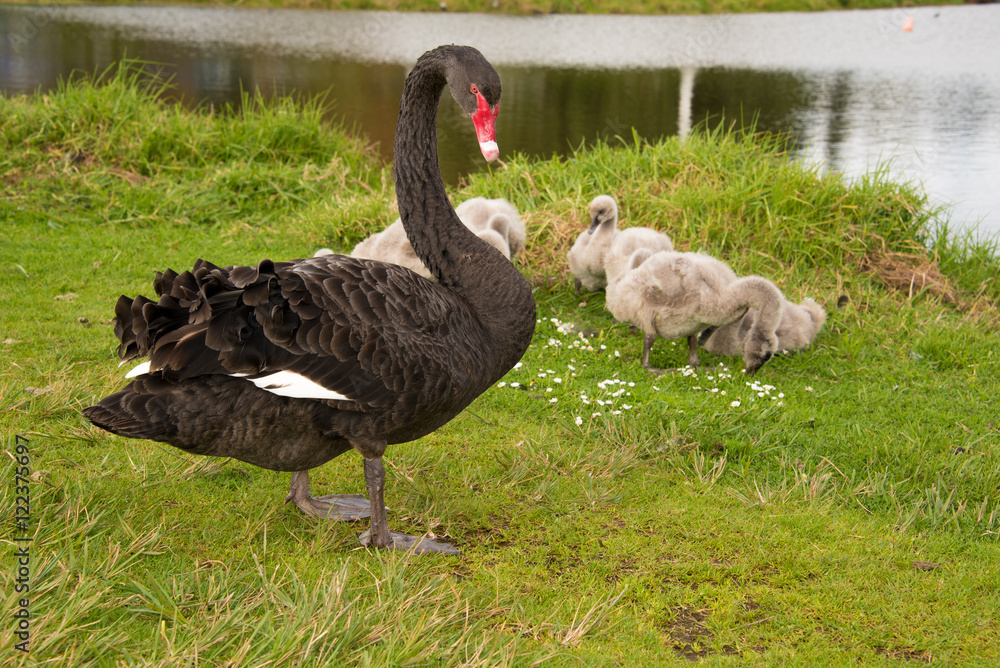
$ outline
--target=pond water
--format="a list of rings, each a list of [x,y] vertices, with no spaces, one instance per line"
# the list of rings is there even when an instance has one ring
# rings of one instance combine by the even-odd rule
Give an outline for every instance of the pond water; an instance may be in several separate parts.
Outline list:
[[[1000,234],[1000,6],[935,7],[903,10],[703,16],[499,16],[475,14],[366,12],[178,7],[32,7],[0,5],[0,91],[9,94],[50,88],[75,70],[98,71],[125,56],[160,63],[186,104],[239,104],[241,91],[258,89],[264,94],[326,94],[337,116],[375,141],[389,160],[398,102],[407,69],[424,50],[445,42],[475,44],[498,69],[505,87],[497,129],[501,155],[515,151],[542,156],[565,153],[594,138],[631,137],[631,128],[648,139],[685,133],[697,123],[756,122],[759,129],[791,133],[799,159],[855,177],[883,163],[895,179],[920,182],[934,202],[949,205],[952,227]],[[441,105],[441,168],[450,182],[483,166],[470,125],[453,104]]]

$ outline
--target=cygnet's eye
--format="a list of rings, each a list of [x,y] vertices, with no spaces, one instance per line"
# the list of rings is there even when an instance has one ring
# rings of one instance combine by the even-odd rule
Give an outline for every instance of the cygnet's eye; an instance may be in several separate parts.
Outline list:
[[[478,94],[479,90],[476,84],[471,84],[470,88],[470,92],[474,94]]]

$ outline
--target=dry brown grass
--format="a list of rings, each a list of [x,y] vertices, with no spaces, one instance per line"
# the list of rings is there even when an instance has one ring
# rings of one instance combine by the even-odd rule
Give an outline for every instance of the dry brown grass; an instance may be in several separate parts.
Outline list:
[[[911,250],[901,251],[889,250],[884,239],[879,237],[877,247],[871,249],[860,261],[860,270],[871,273],[890,289],[906,293],[909,300],[924,294],[935,296],[945,304],[959,305],[959,293],[950,280],[940,270],[937,258],[928,250],[914,243]]]
[[[566,255],[579,234],[588,224],[582,211],[560,202],[553,206],[524,213],[524,221],[530,237],[522,255],[523,260],[522,268],[536,272],[532,279],[553,276],[561,279],[567,275],[568,271],[565,260]],[[544,268],[544,272],[538,275],[538,268]]]
[[[890,289],[904,295],[910,301],[926,296],[939,300],[943,304],[952,306],[965,315],[967,321],[975,321],[991,326],[1000,325],[1000,309],[988,293],[989,285],[985,282],[975,294],[964,292],[955,285],[954,281],[941,271],[937,254],[915,242],[906,250],[889,250],[884,238],[876,237],[877,242],[860,260],[859,267],[862,271],[870,273],[880,282]]]

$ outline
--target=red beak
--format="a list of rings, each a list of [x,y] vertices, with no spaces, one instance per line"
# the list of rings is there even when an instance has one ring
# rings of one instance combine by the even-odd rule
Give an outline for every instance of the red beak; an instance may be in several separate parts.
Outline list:
[[[495,137],[495,123],[498,112],[498,106],[491,108],[481,93],[477,92],[478,108],[471,116],[483,156],[488,162],[492,162],[498,158],[499,152]]]

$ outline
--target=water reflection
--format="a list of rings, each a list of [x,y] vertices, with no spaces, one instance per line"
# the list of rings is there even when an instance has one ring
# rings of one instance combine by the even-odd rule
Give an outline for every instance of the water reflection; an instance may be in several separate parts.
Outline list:
[[[698,69],[692,66],[682,67],[680,72],[681,76],[678,110],[678,126],[677,133],[680,138],[685,138],[690,132],[692,128],[692,117],[691,113],[692,109],[694,81]]]
[[[0,89],[8,93],[50,88],[72,71],[98,72],[125,55],[162,64],[154,67],[173,77],[177,96],[187,105],[239,106],[242,91],[307,96],[325,94],[339,117],[377,142],[384,157],[391,160],[392,134],[407,66],[430,44],[457,41],[477,43],[497,66],[505,86],[497,131],[502,155],[515,151],[538,156],[564,154],[584,141],[637,134],[648,139],[689,132],[693,124],[755,121],[759,129],[791,133],[801,157],[857,176],[887,158],[896,177],[921,181],[936,199],[955,201],[954,218],[960,223],[983,218],[993,231],[1000,229],[1000,163],[1000,78],[988,64],[1000,61],[1000,40],[980,38],[976,25],[985,17],[1000,21],[1000,11],[971,15],[956,8],[917,11],[917,49],[897,35],[897,14],[876,12],[744,17],[494,17],[171,8],[48,8],[41,11],[3,5],[0,10]],[[472,130],[455,105],[444,104],[439,119],[442,169],[448,181],[482,168]],[[938,54],[924,52],[946,41],[951,29],[951,47]],[[922,38],[918,28],[926,25],[940,32]],[[599,40],[592,39],[597,25],[604,29]],[[784,31],[776,41],[774,24]]]

